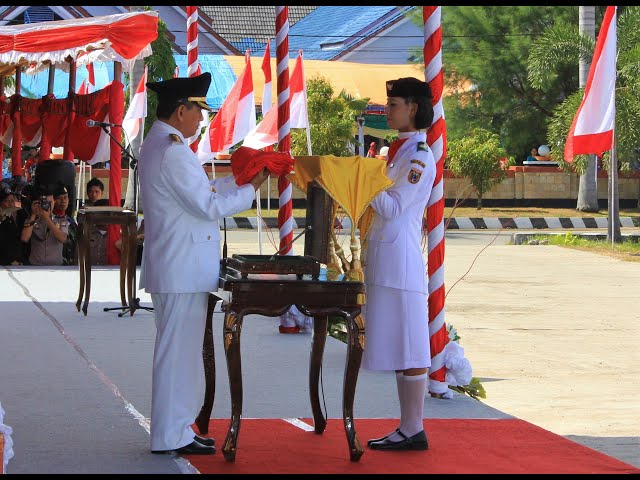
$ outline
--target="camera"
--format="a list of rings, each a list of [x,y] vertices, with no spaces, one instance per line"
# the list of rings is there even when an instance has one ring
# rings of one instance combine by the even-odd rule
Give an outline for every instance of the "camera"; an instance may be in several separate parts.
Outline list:
[[[51,207],[51,203],[47,198],[46,196],[41,196],[39,200],[40,207],[44,210],[47,211],[49,211]]]

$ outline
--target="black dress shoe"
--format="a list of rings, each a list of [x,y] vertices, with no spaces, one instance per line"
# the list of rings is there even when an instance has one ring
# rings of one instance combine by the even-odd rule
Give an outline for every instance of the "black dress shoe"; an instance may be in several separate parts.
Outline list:
[[[395,431],[402,437],[402,440],[396,441],[392,441],[387,437],[379,441],[368,443],[369,448],[376,450],[428,450],[428,443],[426,433],[422,431],[410,437],[406,436],[399,430]]]
[[[194,440],[199,443],[206,446],[214,446],[215,444],[215,439],[211,438],[202,437],[195,434],[194,439]]]
[[[369,447],[372,443],[379,442],[380,442],[387,439],[388,437],[394,433],[398,433],[399,432],[399,428],[397,428],[397,429],[390,433],[384,436],[379,438],[373,439],[368,440],[367,444]]]
[[[207,446],[200,443],[194,440],[193,442],[185,446],[172,450],[152,450],[152,454],[169,454],[174,452],[180,454],[189,454],[210,455],[216,453],[216,448],[213,446]]]

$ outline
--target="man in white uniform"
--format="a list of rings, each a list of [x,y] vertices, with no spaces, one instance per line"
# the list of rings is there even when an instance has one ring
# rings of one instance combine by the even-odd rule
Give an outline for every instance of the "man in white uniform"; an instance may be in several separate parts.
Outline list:
[[[217,290],[219,273],[220,251],[219,219],[251,208],[256,191],[270,174],[265,168],[246,184],[238,187],[233,176],[210,181],[200,162],[186,141],[197,132],[202,116],[201,109],[212,110],[206,103],[206,94],[211,81],[211,74],[207,72],[199,76],[171,79],[146,85],[158,95],[157,119],[142,143],[138,165],[142,206],[145,219],[145,239],[139,286],[151,294],[157,330],[153,362],[151,412],[151,453],[212,454],[216,451],[213,439],[197,436],[192,426],[203,402],[205,385],[202,349],[209,292]]]
[[[434,157],[426,141],[426,133],[422,130],[430,126],[433,118],[432,97],[428,83],[409,77],[387,82],[387,122],[391,128],[398,130],[399,139],[390,144],[386,174],[395,184],[375,197],[371,204],[376,214],[368,232],[364,267],[367,301],[363,309],[366,325],[366,338],[361,367],[372,370],[395,371],[400,409],[400,424],[397,429],[384,437],[368,440],[369,448],[380,450],[426,450],[429,446],[423,426],[423,407],[428,378],[428,368],[431,364],[428,325],[428,304],[427,271],[422,249],[422,219],[432,188],[436,171]]]

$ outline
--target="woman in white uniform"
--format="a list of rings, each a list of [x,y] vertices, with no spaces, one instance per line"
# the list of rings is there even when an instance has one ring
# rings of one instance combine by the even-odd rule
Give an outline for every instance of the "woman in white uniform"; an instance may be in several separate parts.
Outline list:
[[[388,126],[399,131],[399,139],[391,144],[388,152],[386,173],[395,183],[371,202],[376,215],[368,232],[364,267],[367,301],[363,309],[366,325],[366,340],[361,367],[371,370],[395,371],[400,410],[400,423],[397,429],[381,438],[369,440],[368,445],[373,450],[427,450],[428,443],[423,424],[423,408],[428,379],[428,369],[431,364],[428,323],[428,304],[427,271],[422,249],[422,219],[432,188],[436,171],[435,159],[426,141],[426,128],[430,126],[433,118],[432,95],[428,83],[409,77],[386,82],[387,98],[386,112]]]

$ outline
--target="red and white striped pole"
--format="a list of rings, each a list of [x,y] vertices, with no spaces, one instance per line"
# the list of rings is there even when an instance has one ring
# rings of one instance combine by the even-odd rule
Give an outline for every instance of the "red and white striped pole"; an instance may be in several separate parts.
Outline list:
[[[278,151],[290,153],[291,149],[290,122],[289,67],[289,56],[288,35],[289,31],[288,12],[288,6],[276,6],[276,50],[277,72],[278,144]],[[280,238],[280,255],[291,255],[293,251],[291,245],[293,238],[292,195],[292,185],[285,175],[278,177],[279,206],[278,223]]]
[[[443,169],[446,152],[446,127],[442,99],[444,80],[442,65],[442,41],[441,6],[423,6],[425,80],[430,86],[433,97],[434,116],[432,124],[427,131],[427,142],[432,150],[436,163],[436,174],[432,191],[427,206],[428,255],[429,325],[431,356],[431,366],[429,372],[429,384],[428,389],[431,395],[438,396],[448,392],[448,385],[445,379],[444,350],[448,340],[445,321],[444,256],[445,249],[444,202],[444,192]]]
[[[194,77],[201,74],[201,70],[198,58],[198,6],[186,6],[187,20],[187,60],[188,64],[187,73],[187,77]],[[198,144],[198,135],[196,135],[189,139],[191,149],[196,152]]]

